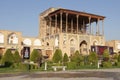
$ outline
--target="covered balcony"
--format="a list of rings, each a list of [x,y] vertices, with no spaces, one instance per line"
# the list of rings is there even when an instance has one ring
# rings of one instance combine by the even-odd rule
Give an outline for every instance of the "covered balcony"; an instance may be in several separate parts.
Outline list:
[[[60,8],[49,14],[45,17],[46,23],[46,35],[51,35],[59,33],[65,33],[78,34],[82,34],[97,35],[104,35],[104,19],[105,17],[103,16],[92,14],[84,12],[77,11],[65,9],[62,9]]]

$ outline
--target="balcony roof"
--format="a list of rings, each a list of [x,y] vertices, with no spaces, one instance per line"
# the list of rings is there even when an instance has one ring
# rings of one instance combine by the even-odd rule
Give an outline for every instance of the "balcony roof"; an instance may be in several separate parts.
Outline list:
[[[84,17],[90,17],[95,19],[104,20],[105,16],[102,16],[94,14],[84,12],[72,10],[60,8],[61,9],[58,9],[54,11],[47,15],[49,16],[53,16],[57,14],[64,13],[68,13],[70,15],[78,15]]]

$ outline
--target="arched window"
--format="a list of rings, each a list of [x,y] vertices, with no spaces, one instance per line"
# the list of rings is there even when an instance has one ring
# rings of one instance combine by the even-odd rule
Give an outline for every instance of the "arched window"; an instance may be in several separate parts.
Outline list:
[[[1,32],[0,35],[0,43],[4,43],[4,36]]]
[[[41,46],[41,41],[38,39],[37,38],[34,42],[34,46]]]
[[[16,34],[14,33],[13,33],[9,35],[8,38],[8,43],[11,44],[18,44],[18,38]]]
[[[59,45],[59,41],[57,36],[55,39],[55,46],[57,47]]]

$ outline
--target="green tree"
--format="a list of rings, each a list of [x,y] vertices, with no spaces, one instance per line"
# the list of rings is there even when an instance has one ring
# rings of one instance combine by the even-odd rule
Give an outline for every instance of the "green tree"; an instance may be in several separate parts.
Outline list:
[[[116,66],[118,61],[118,54],[116,52],[115,55],[114,53],[111,59],[111,60],[114,64],[114,66]]]
[[[0,61],[2,58],[3,51],[1,49],[0,54]]]
[[[36,63],[41,63],[42,58],[42,54],[38,51],[40,50],[34,49],[31,54],[30,56],[30,60]]]
[[[103,53],[103,60],[105,61],[109,61],[109,52],[106,48]]]
[[[118,61],[119,63],[120,61],[120,54],[119,54],[117,59]]]
[[[20,56],[18,51],[16,50],[13,56],[14,56],[14,62],[16,63],[20,63],[21,61],[21,56]]]
[[[84,60],[83,56],[80,54],[78,50],[71,56],[71,61],[74,62],[76,62],[76,65],[79,66],[80,66],[80,65]]]
[[[74,62],[78,62],[79,60],[79,54],[80,56],[79,51],[76,51],[71,57],[71,61]]]
[[[102,63],[103,67],[108,68],[112,67],[112,63],[110,61],[109,52],[106,48],[103,53],[103,62]]]
[[[62,51],[60,49],[56,49],[55,54],[54,52],[53,59],[52,57],[53,62],[57,63],[62,61]]]
[[[63,57],[63,62],[65,63],[69,61],[68,55],[65,53]]]
[[[2,54],[0,52],[0,61],[2,58]]]
[[[90,52],[89,57],[88,55],[88,60],[90,64],[95,65],[97,65],[98,61],[98,57],[96,53],[94,52]]]
[[[14,58],[12,52],[11,54],[11,50],[8,49],[5,53],[3,57],[2,58],[2,62],[6,67],[10,67],[14,62]]]

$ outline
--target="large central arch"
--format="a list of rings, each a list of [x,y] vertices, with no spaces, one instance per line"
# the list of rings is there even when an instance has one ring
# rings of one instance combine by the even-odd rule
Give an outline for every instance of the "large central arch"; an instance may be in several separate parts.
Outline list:
[[[84,55],[87,55],[88,54],[88,50],[87,46],[88,46],[87,42],[84,40],[80,43],[79,47],[80,49],[80,53]]]

